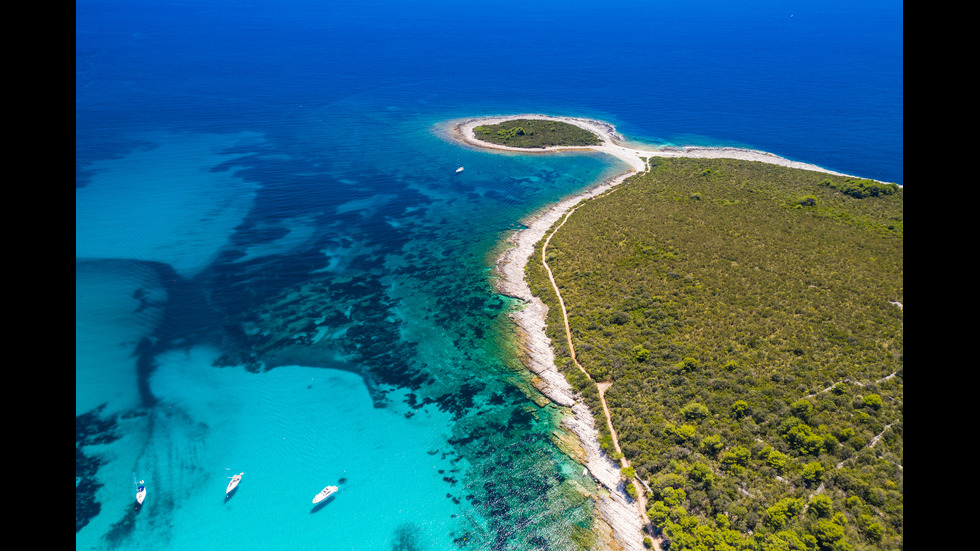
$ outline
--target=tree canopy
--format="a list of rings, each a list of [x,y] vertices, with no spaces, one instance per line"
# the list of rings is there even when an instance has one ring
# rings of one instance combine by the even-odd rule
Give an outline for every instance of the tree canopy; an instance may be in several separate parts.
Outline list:
[[[597,135],[578,126],[560,121],[544,119],[516,119],[497,124],[477,126],[474,130],[474,135],[480,140],[510,147],[529,148],[540,148],[560,146],[580,146],[599,145],[603,142]]]

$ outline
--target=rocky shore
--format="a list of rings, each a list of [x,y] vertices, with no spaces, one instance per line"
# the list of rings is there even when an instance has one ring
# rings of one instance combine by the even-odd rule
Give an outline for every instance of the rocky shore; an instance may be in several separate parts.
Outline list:
[[[563,418],[562,426],[577,437],[582,456],[578,458],[605,490],[596,496],[598,519],[609,526],[609,530],[597,530],[597,535],[609,537],[606,548],[643,551],[644,523],[636,506],[619,487],[621,478],[619,465],[601,451],[594,417],[556,367],[551,342],[545,333],[547,306],[538,298],[533,296],[524,278],[524,270],[535,251],[534,247],[543,237],[546,231],[577,203],[584,199],[601,193],[618,184],[631,173],[625,173],[584,193],[567,199],[533,216],[524,222],[527,228],[516,233],[508,240],[512,246],[502,253],[497,262],[495,284],[497,292],[523,300],[526,307],[511,314],[517,326],[523,354],[522,361],[537,377],[535,382],[538,389],[557,404],[571,408],[572,415]]]
[[[595,496],[598,520],[605,525],[595,530],[605,548],[643,551],[643,528],[645,521],[640,515],[635,503],[628,499],[620,487],[621,477],[619,464],[608,457],[600,448],[594,417],[555,366],[553,349],[545,331],[547,306],[533,294],[524,278],[524,269],[535,252],[535,246],[561,217],[580,201],[603,193],[621,182],[639,167],[631,164],[634,168],[594,187],[583,193],[573,196],[534,214],[522,222],[527,228],[515,233],[509,240],[510,245],[497,260],[495,285],[497,292],[523,300],[525,308],[510,314],[517,326],[523,354],[522,361],[537,377],[535,382],[538,389],[554,402],[571,409],[572,414],[563,418],[562,427],[577,437],[581,454],[578,458],[604,490]],[[600,126],[596,124],[590,129],[607,139],[614,131],[610,125]],[[468,129],[491,122],[486,119],[477,119],[466,124]],[[483,145],[474,139],[466,141],[472,145]]]

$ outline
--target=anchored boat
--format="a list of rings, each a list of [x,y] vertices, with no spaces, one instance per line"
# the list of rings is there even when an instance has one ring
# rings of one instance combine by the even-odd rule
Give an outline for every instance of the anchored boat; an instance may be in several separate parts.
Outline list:
[[[137,508],[139,508],[143,503],[145,499],[147,493],[144,481],[140,479],[138,486],[136,494]]]
[[[242,476],[244,472],[232,476],[230,481],[227,487],[226,492],[226,496],[230,494],[234,490],[236,489],[240,482]]]

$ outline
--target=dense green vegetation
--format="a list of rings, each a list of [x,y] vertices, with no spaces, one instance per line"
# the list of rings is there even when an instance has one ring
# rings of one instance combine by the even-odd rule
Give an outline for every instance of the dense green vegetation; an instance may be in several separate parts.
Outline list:
[[[821,182],[822,185],[837,189],[842,192],[857,198],[873,197],[883,195],[891,195],[899,192],[899,186],[892,183],[881,183],[873,180],[852,178],[845,178],[840,181],[835,181],[830,179],[826,179]]]
[[[903,194],[896,185],[889,193],[853,194],[854,181],[760,163],[733,160],[651,159],[651,170],[580,206],[550,241],[547,258],[568,309],[577,358],[595,380],[613,382],[606,395],[624,454],[648,489],[648,515],[676,550],[790,549],[823,550],[902,549],[903,540]],[[571,364],[556,298],[536,255],[526,270],[531,289],[550,306],[548,328],[560,367],[599,418],[603,415],[595,386]],[[611,451],[609,434],[599,434],[605,448]]]
[[[577,146],[600,145],[602,140],[593,133],[572,124],[554,120],[522,119],[517,119],[493,125],[477,126],[473,132],[478,139],[488,142],[512,147],[529,148],[540,148],[556,146]]]

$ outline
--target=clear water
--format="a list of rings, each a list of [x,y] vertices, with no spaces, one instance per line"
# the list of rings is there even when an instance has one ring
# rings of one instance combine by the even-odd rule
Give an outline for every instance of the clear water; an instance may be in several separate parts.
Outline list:
[[[545,403],[520,367],[506,313],[513,303],[491,291],[491,267],[497,248],[528,214],[623,169],[617,160],[597,155],[504,156],[466,149],[446,140],[439,130],[448,119],[484,114],[539,112],[607,119],[632,139],[654,143],[748,146],[853,174],[902,183],[902,5],[750,2],[736,10],[723,3],[583,5],[564,3],[460,5],[444,2],[210,2],[76,2],[76,549],[493,549],[573,548],[591,526],[593,484],[553,441],[561,410]],[[135,481],[145,479],[149,494],[141,511],[134,510]],[[328,483],[341,489],[318,507],[311,498]],[[240,488],[226,500],[228,476],[245,471]]]

